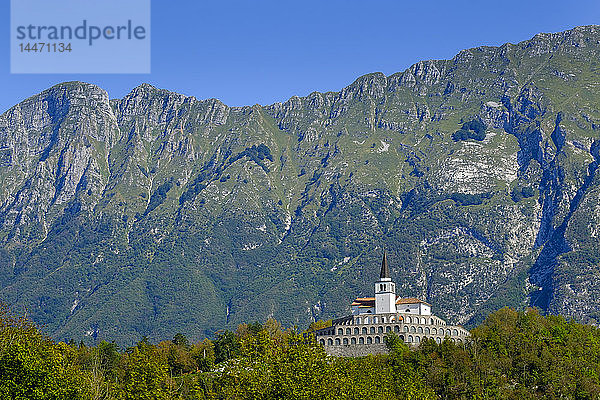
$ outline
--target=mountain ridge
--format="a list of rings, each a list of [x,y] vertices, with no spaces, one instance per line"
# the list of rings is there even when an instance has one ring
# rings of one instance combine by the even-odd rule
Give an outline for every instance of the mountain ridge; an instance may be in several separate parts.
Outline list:
[[[380,71],[371,72],[360,76],[339,91],[321,91],[315,90],[304,96],[297,95],[293,95],[286,100],[263,105],[256,103],[255,106],[266,107],[273,107],[280,104],[284,104],[295,98],[306,99],[314,95],[320,95],[337,94],[355,84],[365,78],[375,75],[382,75],[386,79],[407,73],[408,71],[416,69],[419,65],[441,62],[445,62],[452,61],[464,53],[482,50],[496,50],[511,46],[517,46],[524,43],[529,43],[537,39],[551,39],[583,31],[599,29],[600,25],[582,25],[567,30],[555,32],[539,32],[530,39],[515,43],[507,42],[499,46],[487,45],[483,45],[461,50],[451,59],[429,59],[416,62],[403,71],[398,71],[388,75]],[[252,107],[252,105],[232,106],[228,105],[215,97],[200,99],[193,95],[186,95],[163,88],[159,88],[147,82],[143,82],[131,90],[125,97],[131,95],[135,90],[140,88],[153,90],[190,98],[200,102],[209,101],[217,101],[229,108],[235,108],[239,109],[247,107]],[[81,81],[66,81],[55,84],[51,87],[31,96],[5,111],[3,114],[7,113],[13,108],[52,89],[59,88],[64,85],[77,84],[81,84],[88,85],[108,93],[98,85]],[[110,101],[115,101],[122,100],[121,98],[111,98]]]
[[[450,60],[422,61],[388,77],[381,73],[365,74],[338,92],[314,93],[265,106],[229,107],[217,99],[201,100],[142,83],[121,99],[110,99],[107,92],[95,85],[78,82],[61,83],[27,99],[0,115],[0,298],[15,307],[28,307],[31,316],[57,337],[132,343],[144,335],[159,339],[176,328],[196,338],[253,318],[275,317],[290,325],[342,314],[354,296],[369,294],[383,245],[390,253],[390,266],[401,295],[421,297],[438,307],[435,312],[453,322],[475,324],[491,311],[505,305],[520,307],[532,305],[594,323],[597,318],[595,274],[597,203],[597,97],[600,26],[588,26],[553,34],[540,34],[522,43],[463,50]]]

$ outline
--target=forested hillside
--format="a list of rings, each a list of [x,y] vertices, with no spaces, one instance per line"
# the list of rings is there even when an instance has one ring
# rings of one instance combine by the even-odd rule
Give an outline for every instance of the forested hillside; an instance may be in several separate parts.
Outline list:
[[[533,305],[548,312],[596,323],[600,307],[598,222],[600,218],[600,187],[597,175],[600,116],[600,27],[587,26],[556,34],[540,34],[523,43],[463,50],[450,60],[423,61],[388,77],[381,73],[366,74],[338,92],[316,93],[267,106],[229,107],[216,99],[200,100],[143,84],[121,99],[111,99],[100,87],[80,82],[62,83],[24,101],[0,116],[0,299],[18,310],[24,310],[54,338],[97,343],[104,339],[130,346],[146,334],[154,342],[169,338],[175,330],[195,340],[246,321],[273,317],[288,326],[344,315],[353,297],[370,295],[382,250],[386,247],[399,296],[421,298],[434,305],[434,312],[452,322],[475,326],[490,312],[507,305],[517,308]]]
[[[1,398],[60,399],[291,399],[480,399],[591,399],[600,396],[600,330],[556,317],[543,317],[535,310],[518,312],[505,308],[489,316],[483,324],[473,330],[471,339],[462,345],[446,340],[438,345],[433,339],[422,342],[419,348],[408,349],[392,332],[386,338],[390,354],[357,358],[328,358],[322,347],[292,330],[283,330],[276,321],[240,325],[235,332],[223,331],[214,339],[189,343],[183,334],[175,334],[173,339],[152,345],[146,338],[126,349],[120,349],[113,343],[102,342],[93,347],[55,342],[45,337],[27,320],[16,318],[5,310],[0,318],[0,392]]]

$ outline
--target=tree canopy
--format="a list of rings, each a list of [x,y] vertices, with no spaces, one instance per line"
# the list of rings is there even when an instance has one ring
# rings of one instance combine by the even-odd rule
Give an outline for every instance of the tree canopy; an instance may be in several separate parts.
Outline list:
[[[355,358],[337,358],[329,356],[309,332],[316,327],[326,326],[332,322],[319,321],[305,332],[284,328],[276,321],[240,325],[236,331],[221,331],[214,338],[191,343],[179,332],[171,339],[154,345],[144,338],[131,348],[119,349],[115,344],[103,341],[92,347],[55,342],[25,318],[13,315],[4,307],[0,312],[0,397],[10,399],[555,399],[600,398],[600,330],[595,327],[576,323],[557,316],[543,316],[533,309],[518,312],[507,307],[492,314],[474,330],[466,343],[423,341],[418,348],[410,348],[393,332],[385,337],[388,354]]]

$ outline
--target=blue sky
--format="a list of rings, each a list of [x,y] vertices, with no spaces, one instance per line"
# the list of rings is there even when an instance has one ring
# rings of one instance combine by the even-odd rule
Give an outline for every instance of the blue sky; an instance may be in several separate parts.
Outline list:
[[[96,84],[107,90],[112,98],[121,97],[143,82],[199,98],[218,98],[229,105],[270,104],[297,95],[306,95],[313,91],[339,90],[363,74],[380,71],[388,75],[405,69],[420,59],[449,59],[461,49],[482,45],[497,45],[525,40],[540,32],[557,32],[579,25],[600,24],[600,0],[583,0],[570,7],[566,1],[431,1],[427,2],[374,0],[266,1],[252,1],[152,0],[152,73],[144,75],[104,75],[58,74],[24,75],[10,74],[9,45],[9,0],[2,0],[0,7],[5,23],[0,43],[1,62],[0,69],[0,113],[26,98],[62,81],[80,80]]]

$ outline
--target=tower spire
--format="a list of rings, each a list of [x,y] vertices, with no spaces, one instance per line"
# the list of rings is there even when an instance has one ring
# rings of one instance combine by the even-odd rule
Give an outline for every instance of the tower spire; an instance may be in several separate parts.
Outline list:
[[[380,274],[380,279],[385,278],[391,278],[389,269],[387,261],[387,253],[384,249],[384,252],[381,269]]]

